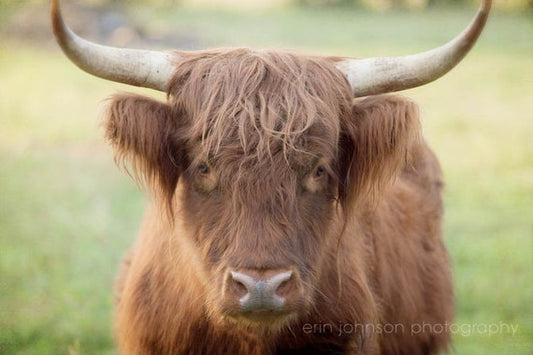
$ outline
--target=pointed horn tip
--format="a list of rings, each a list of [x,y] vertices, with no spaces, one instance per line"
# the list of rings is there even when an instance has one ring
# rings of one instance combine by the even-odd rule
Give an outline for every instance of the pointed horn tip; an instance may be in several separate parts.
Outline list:
[[[53,25],[54,23],[54,27],[56,27],[56,21],[61,18],[61,12],[59,4],[59,0],[52,0],[51,5],[51,9],[50,13],[52,20]]]
[[[52,0],[50,13],[53,33],[58,43],[61,47],[64,40],[65,34],[65,24],[62,15],[59,0]]]
[[[483,0],[480,7],[481,11],[487,12],[490,11],[492,4],[492,0]]]

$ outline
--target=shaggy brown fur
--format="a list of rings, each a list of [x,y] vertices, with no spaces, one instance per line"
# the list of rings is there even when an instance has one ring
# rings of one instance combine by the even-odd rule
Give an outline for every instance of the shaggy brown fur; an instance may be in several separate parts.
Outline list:
[[[149,185],[154,197],[148,209],[138,239],[125,260],[117,283],[116,336],[122,354],[253,354],[304,353],[427,354],[446,349],[450,338],[445,326],[453,319],[453,300],[449,263],[441,233],[441,174],[437,160],[419,136],[418,112],[413,102],[394,96],[378,96],[352,101],[349,84],[330,59],[306,57],[275,51],[234,50],[179,55],[181,59],[170,85],[167,104],[134,95],[118,95],[110,100],[105,133],[121,160],[139,180]],[[298,298],[285,313],[262,318],[242,314],[226,290],[225,282],[231,270],[292,270],[301,288]]]

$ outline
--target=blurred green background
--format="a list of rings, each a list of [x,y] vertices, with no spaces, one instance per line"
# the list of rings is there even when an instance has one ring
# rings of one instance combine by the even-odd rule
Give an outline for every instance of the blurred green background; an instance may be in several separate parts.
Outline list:
[[[0,0],[0,354],[114,354],[111,332],[112,288],[119,260],[133,241],[142,216],[145,197],[128,177],[114,166],[111,150],[104,144],[97,114],[103,100],[119,90],[136,91],[164,99],[163,94],[99,80],[80,71],[66,59],[54,43],[49,29],[47,1]],[[496,1],[496,8],[480,41],[463,63],[442,79],[427,86],[401,93],[419,102],[425,136],[442,161],[446,184],[445,240],[453,257],[458,329],[454,335],[454,354],[533,354],[533,17],[531,1]],[[476,10],[471,1],[330,1],[326,0],[260,1],[229,0],[230,6],[222,2],[157,0],[149,1],[63,1],[67,20],[78,33],[101,43],[158,49],[236,46],[292,48],[306,53],[348,55],[361,57],[406,54],[435,47],[449,40],[464,28]],[[488,324],[500,327],[496,334],[487,334]],[[519,327],[514,336],[504,325]]]

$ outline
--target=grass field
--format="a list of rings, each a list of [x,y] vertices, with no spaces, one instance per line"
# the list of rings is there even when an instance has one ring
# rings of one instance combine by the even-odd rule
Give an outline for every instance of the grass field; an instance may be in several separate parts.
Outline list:
[[[60,52],[2,39],[0,48],[0,354],[97,354],[114,353],[110,329],[113,280],[121,256],[132,242],[143,212],[144,197],[134,184],[114,166],[112,153],[103,142],[97,118],[101,101],[118,90],[138,90],[95,79],[75,68]],[[420,102],[425,135],[441,160],[447,184],[445,230],[447,244],[453,257],[457,310],[457,326],[454,337],[454,352],[458,354],[533,354],[533,23],[531,14],[492,16],[487,30],[472,54],[454,71],[434,84],[403,93]],[[199,45],[216,46],[289,47],[306,52],[363,56],[403,54],[428,49],[449,39],[462,29],[472,15],[471,11],[449,10],[409,13],[376,14],[343,10],[296,9],[258,13],[210,12],[195,10],[177,11],[132,8],[127,15],[147,25],[179,34],[194,33]],[[162,98],[161,94],[142,91]]]

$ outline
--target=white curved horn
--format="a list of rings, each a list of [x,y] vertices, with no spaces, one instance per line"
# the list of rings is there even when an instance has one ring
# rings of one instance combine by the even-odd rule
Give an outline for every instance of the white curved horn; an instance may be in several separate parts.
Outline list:
[[[93,43],[79,37],[66,25],[62,18],[58,0],[53,0],[51,10],[52,26],[57,41],[65,54],[81,69],[95,76],[117,82],[154,89],[165,92],[175,68],[175,56],[169,53],[144,50],[126,49],[105,46]]]
[[[442,46],[426,52],[412,55],[397,57],[381,57],[361,59],[346,59],[339,61],[336,65],[346,76],[352,88],[354,97],[359,97],[403,90],[423,85],[435,80],[444,75],[460,62],[473,46],[483,29],[489,14],[492,0],[483,0],[481,5],[475,17],[468,27],[454,39]]]

